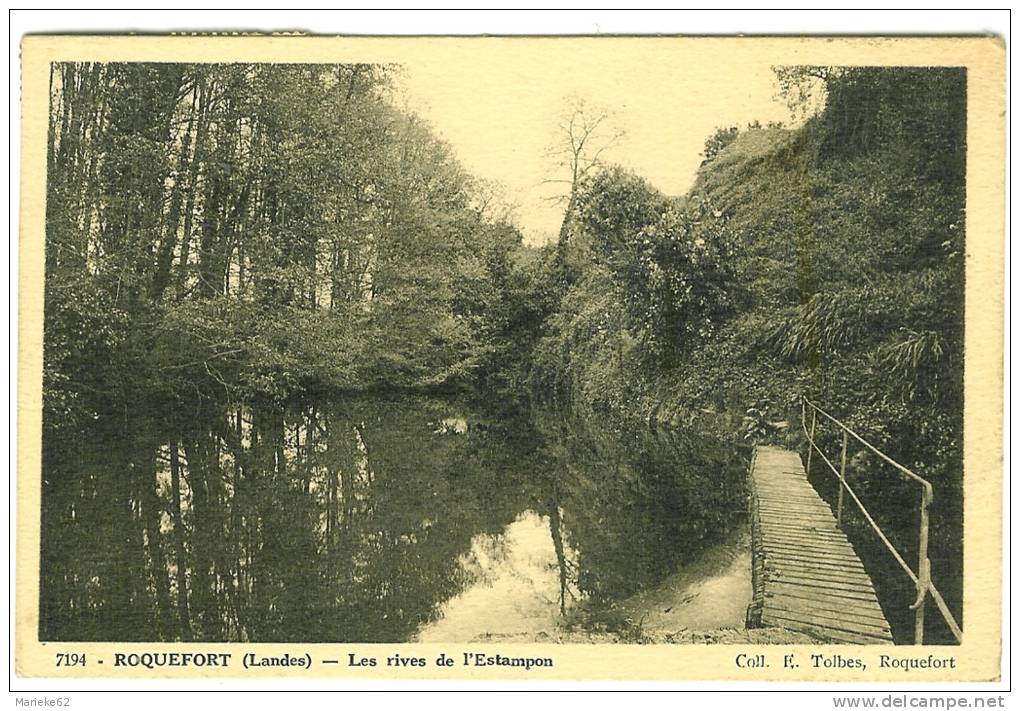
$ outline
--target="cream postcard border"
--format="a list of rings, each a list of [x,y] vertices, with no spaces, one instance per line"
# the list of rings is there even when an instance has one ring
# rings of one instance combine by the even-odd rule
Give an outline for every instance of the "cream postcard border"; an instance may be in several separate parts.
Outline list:
[[[995,680],[1001,676],[1002,523],[1005,509],[1002,497],[1003,330],[1005,126],[1005,45],[995,37],[866,38],[830,37],[479,37],[157,36],[39,36],[27,36],[22,43],[22,143],[19,284],[15,666],[18,677],[196,678],[200,677],[382,679],[557,679],[851,681],[929,682]],[[964,606],[962,646],[954,647],[887,647],[823,645],[768,646],[742,645],[366,644],[247,644],[40,643],[37,638],[39,586],[42,365],[46,155],[49,63],[65,61],[136,62],[194,62],[395,63],[420,64],[537,62],[553,68],[560,53],[631,53],[647,63],[743,62],[759,65],[863,65],[964,66],[968,69],[965,390]],[[56,668],[55,653],[75,651],[110,660],[114,652],[183,651],[234,652],[235,663],[229,668],[113,668],[112,663],[76,668]],[[261,655],[310,654],[314,657],[418,655],[430,660],[426,668],[353,667],[315,664],[311,670],[243,669],[239,655],[250,651]],[[437,667],[430,662],[441,653],[459,655],[465,651],[554,658],[553,668]],[[880,653],[897,658],[926,657],[931,654],[956,657],[956,669],[906,671],[879,667]],[[813,669],[806,661],[811,653],[840,654],[864,658],[867,670]],[[738,669],[734,659],[741,654],[766,654],[770,667]],[[782,670],[782,655],[796,654],[801,666]]]

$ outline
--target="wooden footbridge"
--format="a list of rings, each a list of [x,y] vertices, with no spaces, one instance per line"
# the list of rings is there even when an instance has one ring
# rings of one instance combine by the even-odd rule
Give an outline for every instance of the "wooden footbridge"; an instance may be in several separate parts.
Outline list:
[[[841,528],[844,495],[848,495],[917,588],[917,599],[911,607],[915,615],[915,644],[923,644],[925,603],[930,594],[957,641],[963,637],[959,627],[931,580],[928,553],[928,508],[933,497],[930,483],[889,458],[837,420],[805,398],[801,417],[808,444],[808,468],[814,452],[840,480],[835,514],[812,487],[799,453],[771,446],[756,446],[750,468],[754,596],[748,610],[748,627],[776,627],[802,632],[827,642],[866,644],[893,644],[893,639],[887,618],[880,605],[871,579]],[[920,484],[919,563],[915,573],[872,518],[846,480],[847,451],[851,437],[894,467],[897,473]],[[837,426],[842,435],[842,452],[839,469],[818,448],[815,436],[819,417]]]
[[[893,642],[890,628],[879,604],[871,581],[850,543],[838,527],[835,516],[809,483],[798,453],[773,447],[757,447],[751,467],[753,572],[755,594],[751,614],[752,624],[801,631],[828,641],[877,644]]]

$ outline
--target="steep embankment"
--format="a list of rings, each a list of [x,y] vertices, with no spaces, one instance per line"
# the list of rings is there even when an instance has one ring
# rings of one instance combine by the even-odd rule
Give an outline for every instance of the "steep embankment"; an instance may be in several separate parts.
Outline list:
[[[737,441],[782,437],[797,445],[799,395],[810,396],[935,486],[931,556],[935,581],[958,614],[961,589],[963,304],[965,173],[965,75],[957,70],[844,69],[827,72],[825,108],[798,130],[756,129],[728,133],[702,166],[692,192],[681,202],[660,195],[638,177],[615,170],[583,187],[575,216],[572,263],[586,265],[567,274],[568,289],[535,351],[535,381],[584,408],[711,430]],[[848,477],[907,560],[916,560],[917,491],[868,452],[852,451]],[[888,605],[902,612],[912,601],[912,585],[898,570],[889,570]],[[822,431],[821,444],[836,457],[839,447],[836,432]],[[791,420],[787,434],[770,432],[769,421]],[[850,520],[865,547],[864,523]],[[889,560],[883,550],[874,550],[873,560]]]

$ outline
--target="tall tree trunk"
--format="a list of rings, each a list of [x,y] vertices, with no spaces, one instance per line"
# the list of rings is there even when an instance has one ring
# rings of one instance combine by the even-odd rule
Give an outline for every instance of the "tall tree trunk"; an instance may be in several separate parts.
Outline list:
[[[193,154],[190,162],[187,186],[187,196],[184,211],[184,220],[176,285],[178,300],[184,295],[187,285],[191,241],[198,191],[198,179],[200,168],[205,158],[205,148],[210,112],[207,86],[204,75],[200,73],[195,80],[194,99],[198,106],[198,112]]]
[[[163,236],[157,256],[155,274],[153,279],[150,297],[153,302],[158,301],[170,282],[172,261],[178,242],[178,233],[181,228],[182,210],[186,186],[185,171],[190,161],[193,124],[195,120],[195,105],[192,100],[178,156],[167,217],[163,232]]]

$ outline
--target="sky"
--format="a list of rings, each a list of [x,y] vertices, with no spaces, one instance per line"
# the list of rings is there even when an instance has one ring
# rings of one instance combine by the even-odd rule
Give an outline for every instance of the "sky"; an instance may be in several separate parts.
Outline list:
[[[565,144],[560,124],[578,98],[609,113],[608,129],[625,135],[602,155],[605,160],[631,169],[667,195],[684,195],[693,183],[706,138],[718,127],[791,120],[785,103],[775,98],[776,88],[770,66],[727,63],[725,57],[703,62],[687,53],[663,52],[661,44],[650,42],[648,50],[569,51],[522,47],[518,41],[510,52],[466,52],[460,57],[405,62],[399,82],[408,107],[422,115],[453,148],[460,162],[471,174],[500,185],[507,200],[516,205],[515,220],[527,243],[540,244],[558,234],[564,207],[550,200],[564,187],[543,182],[565,176],[550,151]]]

